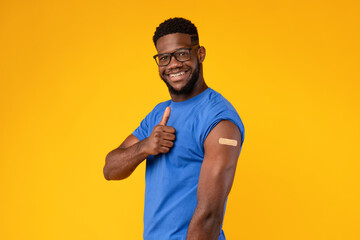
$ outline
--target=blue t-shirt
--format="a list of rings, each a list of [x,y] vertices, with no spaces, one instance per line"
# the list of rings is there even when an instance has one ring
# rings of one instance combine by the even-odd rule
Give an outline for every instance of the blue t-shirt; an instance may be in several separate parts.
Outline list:
[[[144,231],[143,236],[145,240],[185,240],[189,224],[197,204],[197,188],[200,171],[204,156],[204,143],[207,136],[212,129],[222,120],[229,120],[237,125],[241,133],[241,145],[244,140],[244,127],[240,118],[233,106],[220,94],[208,87],[206,90],[192,98],[182,102],[174,102],[171,100],[158,104],[142,121],[140,125],[133,133],[140,141],[150,136],[154,127],[160,123],[166,107],[170,105],[171,113],[167,125],[176,128],[176,139],[173,147],[168,153],[149,156],[146,161],[146,174],[145,178],[146,182],[144,216]],[[224,240],[225,237],[222,229],[218,240]]]

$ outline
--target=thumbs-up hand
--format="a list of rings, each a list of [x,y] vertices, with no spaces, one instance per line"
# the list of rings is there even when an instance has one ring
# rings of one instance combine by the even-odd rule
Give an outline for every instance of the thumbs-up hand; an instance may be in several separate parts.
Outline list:
[[[170,116],[171,108],[169,107],[167,107],[164,112],[161,122],[160,121],[159,125],[164,126],[166,126],[168,120]]]
[[[175,131],[174,127],[166,126],[169,118],[171,110],[170,107],[167,107],[164,112],[162,119],[158,125],[154,127],[152,132],[150,136],[145,140],[146,152],[151,155],[156,155],[160,153],[165,153],[169,152],[172,147],[173,147],[175,139]]]

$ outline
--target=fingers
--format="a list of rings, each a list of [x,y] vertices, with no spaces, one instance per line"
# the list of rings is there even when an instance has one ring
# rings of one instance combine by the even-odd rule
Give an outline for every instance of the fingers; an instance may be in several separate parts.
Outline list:
[[[164,126],[160,129],[164,132],[174,134],[176,132],[175,128],[168,126]]]
[[[159,132],[164,133],[175,134],[176,131],[175,128],[168,126],[167,126],[158,125],[154,127],[153,132]]]
[[[160,146],[165,147],[172,148],[174,145],[175,144],[171,141],[163,140],[160,144]]]
[[[171,150],[170,149],[169,147],[165,147],[161,146],[160,148],[159,146],[159,153],[167,153]]]
[[[171,110],[170,107],[166,107],[162,118],[159,124],[154,127],[152,132],[146,143],[147,152],[152,155],[156,155],[160,153],[168,153],[173,146],[174,146],[174,142],[176,138],[175,133],[176,132],[175,128],[166,125],[169,119]]]
[[[167,107],[164,112],[161,122],[160,121],[159,125],[166,126],[168,119],[169,119],[171,110],[170,107]]]
[[[164,140],[175,141],[176,138],[174,134],[168,133],[163,133],[162,137],[163,137]]]

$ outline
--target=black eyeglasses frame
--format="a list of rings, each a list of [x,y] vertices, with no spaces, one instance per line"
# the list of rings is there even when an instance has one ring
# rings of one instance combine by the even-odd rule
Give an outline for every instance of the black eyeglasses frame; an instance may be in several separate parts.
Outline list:
[[[191,50],[195,47],[200,46],[198,45],[199,44],[195,45],[189,48],[180,48],[176,50],[173,52],[169,53],[157,54],[153,56],[154,59],[158,66],[163,67],[164,67],[170,64],[172,56],[173,58],[173,55],[175,59],[179,62],[185,62],[190,60],[192,58],[190,57],[189,59],[181,61],[182,60],[178,60],[174,54],[178,51],[181,50],[188,50],[190,54],[191,57]],[[165,65],[159,65],[159,64],[156,59],[159,55],[160,56],[162,55],[166,55],[170,57],[169,59],[169,63]]]

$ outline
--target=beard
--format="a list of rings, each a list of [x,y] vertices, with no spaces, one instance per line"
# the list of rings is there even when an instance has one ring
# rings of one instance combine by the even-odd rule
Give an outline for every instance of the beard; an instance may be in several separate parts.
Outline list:
[[[186,84],[185,86],[184,86],[179,90],[174,89],[171,85],[166,79],[166,78],[161,75],[160,76],[167,86],[170,93],[176,95],[187,95],[193,92],[194,87],[198,80],[200,72],[200,63],[199,60],[197,66],[192,75],[190,79]]]

